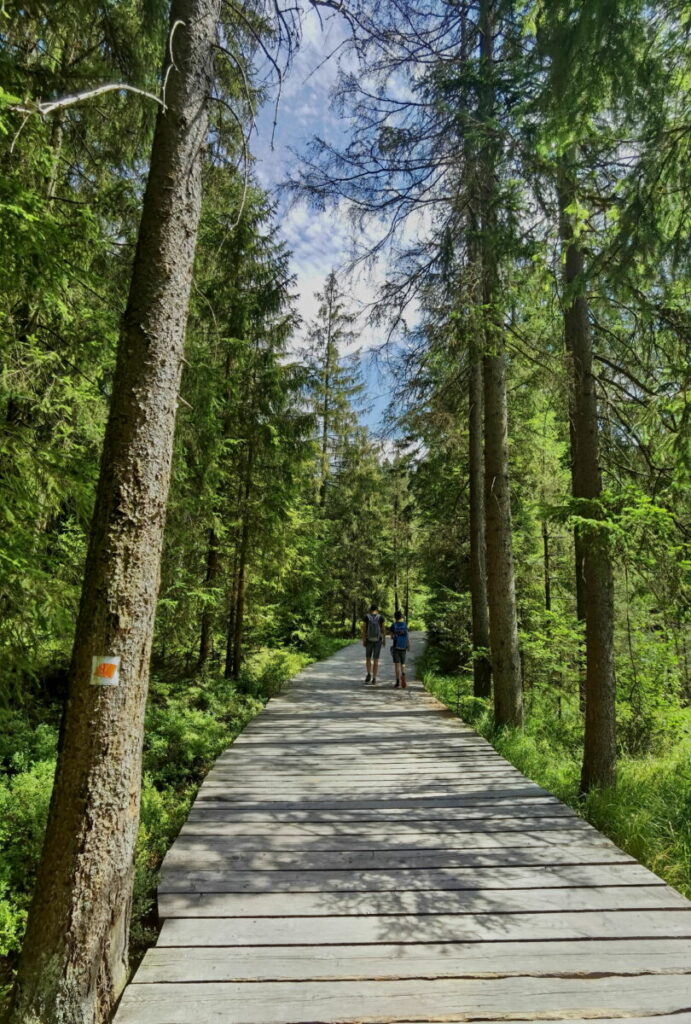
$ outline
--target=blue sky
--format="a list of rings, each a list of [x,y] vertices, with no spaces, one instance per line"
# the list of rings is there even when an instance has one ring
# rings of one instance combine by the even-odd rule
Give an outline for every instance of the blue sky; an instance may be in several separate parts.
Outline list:
[[[324,59],[345,39],[342,21],[335,15],[323,15],[323,28],[313,10],[305,13],[302,45],[283,85],[272,146],[271,141],[275,105],[272,101],[261,110],[251,142],[256,174],[263,187],[273,189],[289,177],[298,162],[294,151],[301,152],[314,134],[339,142],[348,126],[330,110],[330,94],[337,77],[337,58]],[[319,213],[302,204],[289,207],[281,201],[279,220],[282,234],[293,253],[293,270],[297,277],[298,309],[306,325],[315,315],[318,304],[314,297],[332,268],[338,272],[347,262],[352,250],[350,227],[345,211],[332,209]],[[353,312],[359,313],[357,347],[363,349],[361,362],[367,389],[367,410],[362,419],[375,434],[379,432],[391,382],[377,368],[369,350],[381,344],[384,333],[374,331],[367,325],[362,310],[375,296],[382,271],[377,267],[374,272],[361,270],[352,278],[341,277],[341,284],[349,299]]]

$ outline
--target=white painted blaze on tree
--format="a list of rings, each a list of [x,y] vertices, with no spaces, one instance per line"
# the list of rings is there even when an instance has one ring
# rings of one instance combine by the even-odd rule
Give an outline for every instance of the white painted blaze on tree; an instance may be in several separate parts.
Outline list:
[[[115,686],[119,685],[120,679],[120,656],[93,656],[92,661],[91,684],[98,686]]]

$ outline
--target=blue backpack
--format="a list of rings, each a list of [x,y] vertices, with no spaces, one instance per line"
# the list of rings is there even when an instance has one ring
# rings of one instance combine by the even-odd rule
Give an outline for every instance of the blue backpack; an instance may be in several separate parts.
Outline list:
[[[398,650],[403,650],[407,648],[408,630],[407,623],[403,620],[392,623],[392,627],[394,648]]]

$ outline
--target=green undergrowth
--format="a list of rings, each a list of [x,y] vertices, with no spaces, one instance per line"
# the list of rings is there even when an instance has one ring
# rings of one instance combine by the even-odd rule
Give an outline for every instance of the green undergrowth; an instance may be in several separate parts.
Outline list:
[[[156,938],[155,891],[161,861],[184,822],[199,785],[216,758],[287,681],[310,662],[325,658],[349,642],[343,637],[318,636],[307,652],[290,649],[260,649],[246,660],[239,681],[225,680],[219,671],[187,677],[171,668],[152,677],[146,720],[140,830],[138,838],[130,951],[134,959]],[[10,983],[12,970],[20,947],[45,830],[54,773],[58,730],[57,708],[44,708],[45,721],[36,721],[40,710],[12,710],[0,708],[0,1005]]]
[[[658,727],[654,746],[645,755],[634,756],[625,750],[619,752],[617,788],[592,791],[585,799],[578,796],[583,736],[577,701],[571,703],[562,695],[531,691],[526,694],[526,723],[524,729],[494,729],[491,701],[472,696],[472,678],[469,674],[449,675],[439,671],[434,651],[428,649],[417,662],[417,672],[427,689],[481,735],[490,741],[498,752],[531,779],[561,799],[622,848],[685,895],[691,898],[691,711],[686,709],[668,717],[666,728]],[[629,708],[620,709],[625,717]]]

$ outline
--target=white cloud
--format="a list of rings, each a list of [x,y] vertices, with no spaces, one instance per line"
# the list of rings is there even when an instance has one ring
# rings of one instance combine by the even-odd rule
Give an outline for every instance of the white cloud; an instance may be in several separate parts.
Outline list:
[[[304,15],[302,44],[284,84],[274,129],[274,104],[270,103],[260,112],[251,150],[256,160],[255,172],[262,186],[270,190],[288,178],[297,160],[292,151],[300,151],[315,134],[339,142],[347,128],[330,108],[330,97],[338,75],[339,60],[345,59],[341,50],[334,56],[328,57],[346,39],[346,27],[338,15],[323,15],[323,29],[316,11],[310,8]],[[340,273],[357,252],[372,244],[376,236],[375,227],[365,233],[359,230],[354,234],[345,206],[320,212],[301,204],[289,207],[281,202],[278,220],[282,234],[293,253],[292,268],[297,277],[298,309],[303,321],[303,328],[295,343],[301,344],[310,321],[315,318],[319,304],[313,293],[322,290],[327,275],[333,268],[338,274],[352,311],[358,314],[356,342],[349,346],[349,351],[377,349],[385,342],[385,328],[373,328],[367,321],[367,315],[385,278],[386,265],[383,260],[367,267],[359,264],[350,276]],[[365,357],[363,367],[368,390],[367,405],[376,411],[367,418],[371,426],[382,412],[392,387],[391,370],[384,364],[379,370]],[[407,226],[402,241],[409,240],[428,225],[412,222]]]

